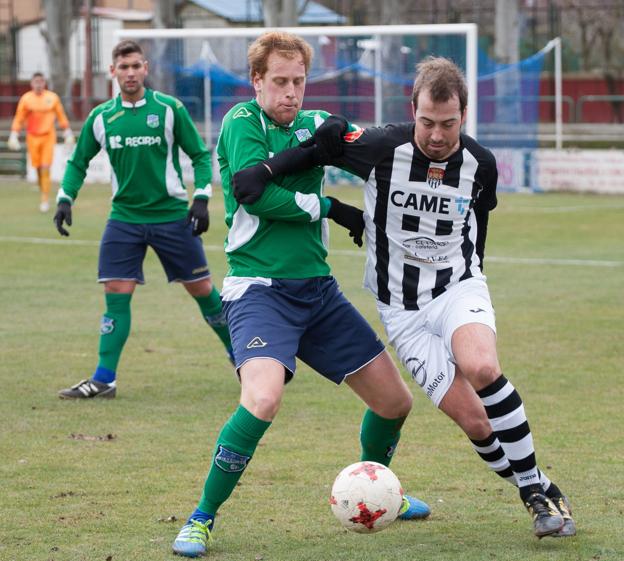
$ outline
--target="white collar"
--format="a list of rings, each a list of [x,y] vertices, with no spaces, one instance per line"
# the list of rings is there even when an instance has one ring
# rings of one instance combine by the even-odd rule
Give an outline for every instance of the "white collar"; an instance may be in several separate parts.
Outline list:
[[[146,100],[145,97],[140,100],[134,103],[127,101],[121,100],[122,107],[131,108],[137,108],[142,106],[146,104]]]

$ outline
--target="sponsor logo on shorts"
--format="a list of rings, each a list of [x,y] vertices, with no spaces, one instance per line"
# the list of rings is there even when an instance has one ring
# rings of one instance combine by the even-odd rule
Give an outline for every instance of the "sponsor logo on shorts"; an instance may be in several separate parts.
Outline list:
[[[105,335],[109,334],[113,332],[115,328],[115,322],[113,318],[105,317],[107,316],[102,316],[100,324],[100,334]]]
[[[425,366],[425,361],[421,360],[416,357],[411,357],[406,360],[406,367],[411,371],[411,375],[414,380],[419,386],[424,387],[427,379],[427,372]]]
[[[481,308],[477,308],[473,309],[470,309],[469,311],[476,314],[476,313],[485,312],[485,310]]]
[[[441,385],[442,381],[446,378],[446,374],[444,372],[440,372],[434,379],[426,388],[426,393],[427,397],[431,397],[437,388]]]
[[[307,129],[299,129],[295,131],[295,134],[300,143],[312,137],[312,136],[311,132]]]
[[[146,119],[146,123],[148,127],[153,128],[157,128],[159,125],[159,116],[155,114],[148,114]]]
[[[256,336],[247,344],[247,348],[249,349],[256,348],[260,348],[264,347],[268,344],[261,339],[261,338]]]
[[[198,268],[196,268],[192,270],[192,274],[196,274],[210,270],[209,269],[208,264]]]
[[[245,456],[229,450],[220,445],[219,445],[217,453],[214,460],[215,465],[223,471],[230,473],[242,472],[246,467],[250,459],[250,456]]]

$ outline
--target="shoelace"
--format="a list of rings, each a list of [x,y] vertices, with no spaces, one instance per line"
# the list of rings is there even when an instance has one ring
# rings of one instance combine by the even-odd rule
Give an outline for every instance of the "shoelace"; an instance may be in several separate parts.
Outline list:
[[[184,526],[181,533],[182,534],[179,539],[190,542],[197,543],[204,543],[204,541],[211,543],[213,539],[207,525],[197,520],[193,519],[189,523]],[[187,528],[186,532],[183,531]]]

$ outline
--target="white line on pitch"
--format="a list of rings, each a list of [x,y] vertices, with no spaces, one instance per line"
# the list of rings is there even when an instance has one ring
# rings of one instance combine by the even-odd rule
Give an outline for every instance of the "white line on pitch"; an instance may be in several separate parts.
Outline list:
[[[533,265],[550,265],[573,266],[604,267],[617,267],[624,266],[624,261],[591,260],[575,259],[524,258],[518,257],[506,257],[492,256],[488,255],[485,260],[488,262]],[[39,238],[33,237],[0,236],[0,242],[29,243],[43,245],[61,245],[90,246],[95,247],[99,246],[99,241],[68,239]],[[342,256],[350,256],[365,257],[365,250],[344,250],[336,249],[331,251],[331,255]],[[205,250],[211,252],[222,252],[224,247],[216,245],[203,245]]]

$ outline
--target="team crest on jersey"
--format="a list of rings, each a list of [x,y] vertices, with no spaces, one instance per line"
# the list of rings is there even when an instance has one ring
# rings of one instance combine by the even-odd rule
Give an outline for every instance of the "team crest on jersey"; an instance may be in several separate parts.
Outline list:
[[[157,128],[159,125],[159,116],[155,114],[148,114],[147,116],[146,123],[148,127],[153,128]]]
[[[432,189],[435,189],[441,185],[443,181],[445,170],[445,166],[436,165],[432,163],[429,167],[427,174],[427,182]]]
[[[364,133],[364,129],[358,128],[357,130],[348,132],[344,136],[344,141],[350,143],[354,142]]]
[[[232,117],[233,119],[250,117],[253,114],[245,107],[241,107],[234,113]]]
[[[295,134],[300,143],[312,137],[312,136],[311,132],[307,129],[299,129],[295,131]]]

